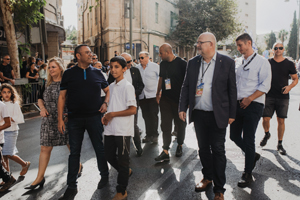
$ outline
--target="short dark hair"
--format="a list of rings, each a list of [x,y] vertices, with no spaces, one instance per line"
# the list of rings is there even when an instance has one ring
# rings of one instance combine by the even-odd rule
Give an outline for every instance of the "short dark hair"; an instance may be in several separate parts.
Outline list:
[[[236,38],[236,42],[240,40],[244,42],[245,44],[247,41],[251,41],[251,46],[253,42],[251,37],[248,33],[244,33],[240,35]]]
[[[133,59],[133,62],[137,61],[135,60],[137,59]]]
[[[108,59],[105,59],[104,62],[109,61]]]
[[[123,67],[121,68],[125,68],[127,65],[127,63],[124,57],[120,56],[116,56],[114,57],[110,60],[110,64],[112,62],[117,62]]]
[[[67,69],[68,69],[77,64],[73,63],[75,62],[70,62],[69,64],[68,62]]]
[[[89,46],[85,44],[81,44],[77,46],[76,46],[74,50],[74,58],[76,61],[74,62],[77,62],[77,59],[76,54],[79,53],[80,48],[84,46],[88,46],[87,47]]]

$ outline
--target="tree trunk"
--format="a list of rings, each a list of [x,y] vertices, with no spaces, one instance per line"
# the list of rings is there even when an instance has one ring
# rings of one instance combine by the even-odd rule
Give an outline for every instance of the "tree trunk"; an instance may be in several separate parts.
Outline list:
[[[0,0],[0,7],[1,9],[0,14],[2,21],[6,37],[8,52],[10,56],[11,60],[11,65],[13,68],[16,78],[20,78],[19,58],[17,41],[16,37],[15,28],[12,16],[12,14],[7,4],[6,0]]]

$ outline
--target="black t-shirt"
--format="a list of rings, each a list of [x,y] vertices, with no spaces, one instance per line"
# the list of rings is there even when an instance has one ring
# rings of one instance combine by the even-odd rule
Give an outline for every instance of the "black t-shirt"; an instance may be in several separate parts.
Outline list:
[[[272,58],[273,59],[269,59],[270,65],[271,63],[272,75],[271,88],[269,92],[267,93],[267,97],[277,98],[282,99],[289,99],[289,94],[282,94],[282,88],[289,85],[288,83],[289,75],[292,74],[297,74],[294,63],[286,59],[281,62],[277,62]]]
[[[99,69],[90,66],[85,70],[75,65],[75,66],[66,70],[63,75],[60,87],[60,90],[67,90],[67,105],[69,117],[86,117],[95,115],[100,114],[99,110],[102,104],[101,95],[101,89],[108,87],[108,84],[102,73]]]
[[[185,75],[187,63],[186,61],[178,57],[176,57],[172,62],[162,61],[160,64],[160,72],[159,76],[163,78],[162,85],[162,96],[168,97],[171,100],[177,103],[179,103],[180,94]],[[165,84],[165,80],[168,80],[166,79],[170,79],[171,85],[171,89],[166,90]]]
[[[38,72],[35,68],[32,73],[30,69],[27,69],[26,75],[28,71],[29,72],[29,76],[31,77],[35,77]],[[34,82],[38,82],[38,79],[28,79],[29,84],[30,83]]]
[[[11,79],[13,78],[12,75],[11,71],[13,70],[12,66],[10,64],[6,65],[1,64],[0,66],[0,70],[3,74],[4,77]],[[2,83],[8,83],[8,81],[6,80]]]

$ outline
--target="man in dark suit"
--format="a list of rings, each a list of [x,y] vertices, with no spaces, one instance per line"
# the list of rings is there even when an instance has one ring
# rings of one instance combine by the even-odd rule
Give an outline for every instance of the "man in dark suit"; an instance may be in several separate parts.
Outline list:
[[[226,127],[235,120],[237,95],[235,72],[235,62],[229,57],[216,53],[216,38],[212,33],[206,32],[200,35],[197,41],[197,49],[200,55],[189,60],[185,78],[181,92],[179,106],[179,116],[184,122],[186,119],[186,112],[189,107],[189,123],[194,122],[195,129],[199,148],[199,155],[203,167],[202,171],[203,175],[201,182],[196,185],[195,190],[197,192],[205,191],[213,182],[214,186],[215,200],[224,199],[223,195],[225,191],[224,185],[226,181],[225,170],[226,167],[225,144]]]
[[[137,104],[137,109],[138,107],[139,103],[139,95],[142,93],[144,86],[140,72],[137,68],[132,67],[132,58],[130,54],[126,53],[122,53],[121,56],[124,57],[127,63],[127,69],[125,73],[124,72],[124,77],[127,81],[131,82],[135,89],[136,100]],[[141,141],[139,128],[137,125],[137,113],[135,114],[134,125],[134,138],[133,138],[136,149],[137,156],[141,156],[143,154],[143,150],[141,146]],[[109,73],[108,82],[110,84],[115,80],[113,76],[110,74]]]

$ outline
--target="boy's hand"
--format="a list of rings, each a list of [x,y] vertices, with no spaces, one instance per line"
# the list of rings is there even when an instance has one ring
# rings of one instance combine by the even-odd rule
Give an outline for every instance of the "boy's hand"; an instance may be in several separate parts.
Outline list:
[[[113,114],[111,113],[107,113],[102,117],[102,121],[101,119],[103,125],[107,125],[109,121],[111,121],[113,117]]]

